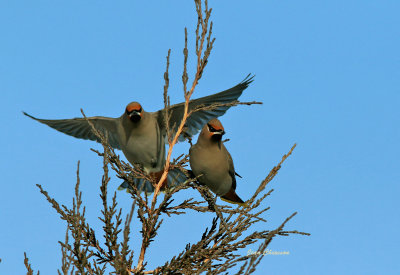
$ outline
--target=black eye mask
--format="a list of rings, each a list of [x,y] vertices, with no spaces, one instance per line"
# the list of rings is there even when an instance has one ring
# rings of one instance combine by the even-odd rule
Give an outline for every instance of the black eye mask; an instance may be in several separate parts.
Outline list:
[[[209,124],[207,124],[208,127],[210,132],[217,132],[217,130]]]

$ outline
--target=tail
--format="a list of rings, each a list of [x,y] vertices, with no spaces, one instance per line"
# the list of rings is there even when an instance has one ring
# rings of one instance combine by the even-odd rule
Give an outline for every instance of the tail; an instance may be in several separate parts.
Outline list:
[[[151,182],[147,181],[146,179],[140,178],[134,178],[133,181],[133,185],[137,187],[136,188],[142,192],[150,193],[154,192],[154,188]],[[133,190],[132,189],[128,182],[129,181],[124,181],[118,188],[118,190],[126,190],[128,193]]]
[[[234,189],[231,189],[229,192],[222,196],[221,195],[221,200],[222,200],[229,203],[233,204],[237,204],[241,206],[247,206],[247,205],[236,193]]]
[[[167,177],[167,184],[164,183],[162,187],[162,191],[164,189],[165,191],[165,185],[167,185],[167,188],[171,188],[180,184],[186,181],[187,179],[186,175],[180,169],[176,168],[171,170],[170,170]],[[145,179],[141,178],[133,178],[133,183],[139,191],[143,192],[150,193],[154,192],[155,188],[151,182]],[[118,190],[125,190],[128,192],[132,189],[127,181],[124,181],[118,188]],[[157,178],[158,174],[157,176],[156,174],[156,180]],[[160,179],[161,175],[159,175]]]

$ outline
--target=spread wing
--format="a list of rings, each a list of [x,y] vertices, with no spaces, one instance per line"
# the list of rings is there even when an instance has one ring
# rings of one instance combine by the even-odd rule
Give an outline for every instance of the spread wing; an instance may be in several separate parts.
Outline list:
[[[230,103],[237,100],[253,80],[254,77],[249,74],[241,83],[227,90],[211,95],[193,100],[189,101],[189,111],[199,106],[209,106],[215,103],[223,104]],[[187,119],[186,124],[185,135],[192,136],[199,132],[208,121],[214,118],[216,118],[224,114],[231,106],[221,106],[211,110],[201,110],[194,113]],[[170,106],[171,118],[169,122],[170,128],[175,133],[182,119],[184,111],[184,103],[182,103]],[[158,118],[158,122],[161,129],[165,129],[164,120],[164,111],[160,110],[157,114]],[[179,141],[184,141],[184,135],[180,135]]]
[[[91,127],[88,122],[84,118],[62,119],[53,120],[41,119],[36,118],[24,112],[23,113],[27,116],[39,122],[47,125],[52,128],[57,130],[63,133],[77,138],[91,140],[99,142],[101,141],[97,137],[93,132]],[[113,118],[101,117],[89,117],[88,119],[93,123],[94,127],[105,135],[108,139],[109,144],[114,148],[121,149],[117,133],[117,119]]]

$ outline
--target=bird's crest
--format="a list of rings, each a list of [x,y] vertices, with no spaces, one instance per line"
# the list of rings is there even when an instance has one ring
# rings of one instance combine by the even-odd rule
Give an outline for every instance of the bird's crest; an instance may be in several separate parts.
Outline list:
[[[224,128],[221,123],[218,119],[215,118],[211,120],[207,123],[208,129],[209,127],[210,132],[217,131],[224,131]]]
[[[128,104],[126,108],[126,111],[130,113],[131,112],[133,111],[140,112],[142,111],[142,106],[137,102],[132,102]]]

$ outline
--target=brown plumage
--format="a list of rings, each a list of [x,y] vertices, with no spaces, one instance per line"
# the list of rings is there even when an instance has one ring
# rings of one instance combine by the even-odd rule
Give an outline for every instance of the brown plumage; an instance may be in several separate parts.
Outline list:
[[[163,170],[165,163],[165,141],[166,133],[164,115],[164,110],[160,110],[155,112],[146,112],[141,104],[137,102],[131,102],[126,106],[125,111],[119,118],[113,118],[97,116],[88,118],[93,124],[96,129],[104,134],[108,139],[109,144],[114,148],[122,150],[128,161],[134,165],[138,165],[147,173],[159,173]],[[23,113],[27,116],[59,131],[77,138],[99,141],[98,137],[94,134],[91,127],[84,118],[64,119],[49,120],[36,118],[26,113]],[[189,110],[192,110],[201,105],[205,106],[209,106],[216,103],[230,103],[237,100],[243,92],[254,79],[249,75],[246,79],[237,85],[225,91],[189,101]],[[211,110],[201,110],[194,113],[190,116],[186,122],[185,132],[179,137],[179,141],[183,141],[186,137],[195,135],[203,126],[209,120],[222,115],[231,107],[227,106],[221,106]],[[184,110],[184,103],[173,105],[169,109],[170,115],[169,126],[172,132],[176,131],[183,116]],[[151,192],[153,187],[146,184],[146,191]],[[183,173],[175,180],[185,180]],[[126,188],[126,184],[120,187]]]
[[[194,174],[198,179],[199,182],[206,185],[216,194],[221,197],[221,199],[230,203],[235,203],[243,206],[245,204],[241,198],[236,193],[236,184],[235,171],[232,158],[221,140],[225,132],[221,122],[217,119],[212,119],[204,126],[199,136],[197,143],[191,147],[189,153],[190,159],[190,165]]]

